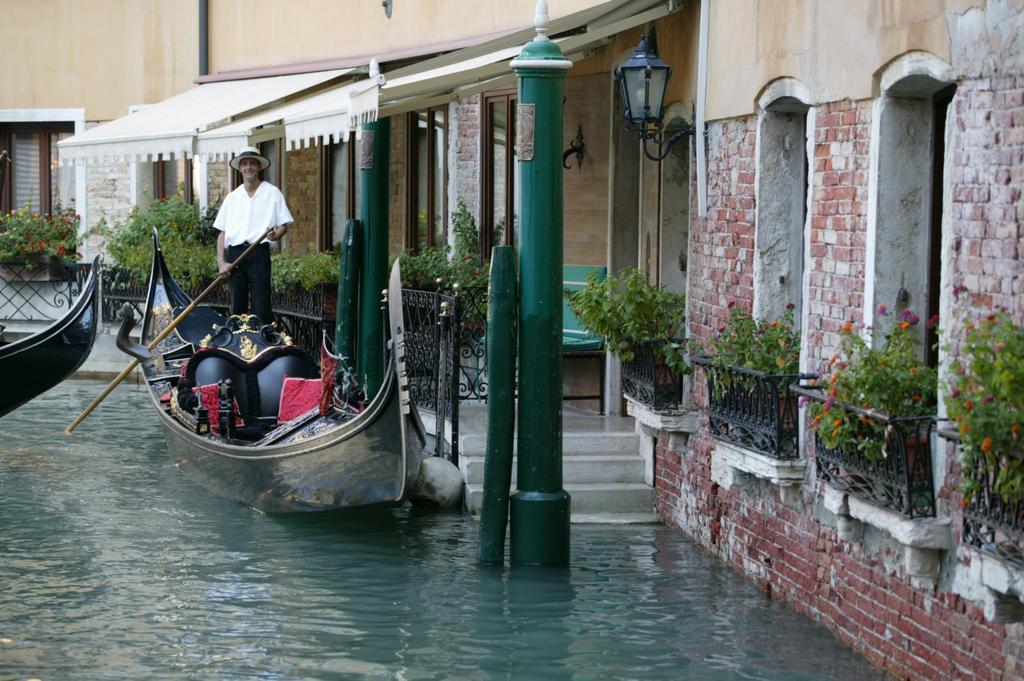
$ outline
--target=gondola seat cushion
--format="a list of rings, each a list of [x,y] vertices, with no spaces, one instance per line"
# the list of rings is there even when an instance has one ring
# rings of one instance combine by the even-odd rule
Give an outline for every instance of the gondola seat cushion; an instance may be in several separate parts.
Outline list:
[[[304,414],[320,404],[322,393],[323,384],[320,378],[307,379],[303,378],[288,377],[284,380],[284,384],[282,389],[277,417],[279,423],[284,423]]]
[[[282,346],[269,349],[250,361],[246,361],[234,354],[220,348],[209,348],[196,353],[189,362],[184,377],[196,385],[214,384],[226,379],[231,379],[240,413],[244,418],[277,417],[284,382],[287,377],[314,378],[320,376],[315,364],[306,352],[294,346]]]

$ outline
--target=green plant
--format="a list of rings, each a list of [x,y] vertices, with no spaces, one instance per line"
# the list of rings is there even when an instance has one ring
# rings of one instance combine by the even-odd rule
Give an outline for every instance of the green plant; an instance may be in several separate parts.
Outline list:
[[[611,275],[600,281],[596,272],[588,276],[587,285],[578,291],[565,291],[570,306],[582,326],[591,332],[604,338],[609,350],[625,363],[632,360],[640,343],[647,340],[661,341],[657,353],[672,370],[687,374],[689,368],[684,359],[682,337],[685,319],[685,297],[650,284],[643,273],[633,267],[622,271],[618,277]]]
[[[1015,324],[1007,312],[1001,310],[976,323],[965,323],[967,331],[961,350],[963,358],[953,362],[946,403],[950,417],[956,421],[960,435],[964,480],[962,488],[968,500],[979,491],[976,473],[980,470],[992,471],[995,475],[992,488],[1008,503],[1024,502],[1024,435],[1020,432],[1024,426],[1024,327]]]
[[[858,450],[868,461],[876,461],[885,456],[885,445],[888,425],[885,420],[873,418],[843,407],[850,405],[891,417],[913,417],[933,415],[936,408],[937,377],[935,369],[924,364],[919,355],[919,344],[915,328],[920,320],[911,310],[905,310],[896,320],[881,349],[871,348],[855,330],[852,322],[844,323],[840,337],[841,352],[830,359],[829,372],[825,378],[828,398],[823,402],[814,402],[810,405],[811,423],[822,443],[830,449]],[[886,317],[885,306],[879,306],[879,318]]]
[[[321,284],[337,284],[339,275],[339,256],[335,251],[296,254],[283,252],[273,255],[271,271],[273,290],[287,292],[312,289]]]
[[[79,244],[78,230],[80,219],[72,208],[57,210],[52,216],[33,212],[26,206],[0,217],[0,260],[13,260],[25,262],[28,269],[34,268],[43,257],[62,262],[76,262],[79,256],[77,251]]]
[[[718,330],[718,334],[709,341],[708,346],[716,364],[746,368],[770,374],[795,374],[799,372],[800,335],[794,327],[793,315],[794,305],[789,304],[778,320],[757,320],[734,304],[729,303],[729,320]]]

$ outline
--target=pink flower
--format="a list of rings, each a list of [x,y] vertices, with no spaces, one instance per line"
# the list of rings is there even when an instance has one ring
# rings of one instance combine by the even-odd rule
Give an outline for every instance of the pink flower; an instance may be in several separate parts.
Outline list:
[[[877,307],[876,313],[880,316],[884,316],[887,312],[887,306],[884,304],[879,304],[878,309]]]

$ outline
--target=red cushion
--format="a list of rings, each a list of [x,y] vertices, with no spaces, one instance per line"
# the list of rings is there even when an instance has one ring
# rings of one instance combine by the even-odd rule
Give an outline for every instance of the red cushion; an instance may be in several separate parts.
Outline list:
[[[325,416],[328,412],[332,404],[332,399],[335,373],[337,369],[339,358],[329,352],[326,346],[326,334],[321,346],[320,363],[321,395],[319,400],[320,414]]]
[[[278,423],[282,423],[293,419],[304,414],[313,408],[318,406],[320,402],[323,384],[319,378],[309,379],[286,377],[281,392],[278,415]]]
[[[201,406],[207,409],[211,432],[215,433],[219,433],[219,384],[207,384],[196,387],[192,390],[199,396]],[[238,416],[236,416],[236,426],[241,426],[245,422]],[[234,400],[234,409],[237,415],[239,410],[237,400]]]

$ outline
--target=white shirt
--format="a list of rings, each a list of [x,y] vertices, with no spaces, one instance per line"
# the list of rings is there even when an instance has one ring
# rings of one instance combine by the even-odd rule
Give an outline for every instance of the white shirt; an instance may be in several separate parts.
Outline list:
[[[214,223],[215,228],[224,232],[224,241],[226,246],[235,246],[244,243],[255,243],[269,228],[283,225],[293,222],[293,218],[285,202],[282,192],[276,187],[263,180],[251,198],[243,185],[240,185],[225,198],[219,210]]]

